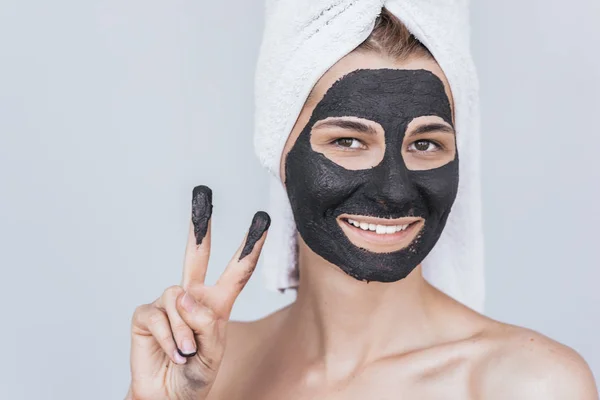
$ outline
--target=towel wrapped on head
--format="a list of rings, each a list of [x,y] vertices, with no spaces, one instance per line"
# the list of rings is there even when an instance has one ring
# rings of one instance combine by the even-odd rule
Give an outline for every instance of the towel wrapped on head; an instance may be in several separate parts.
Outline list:
[[[328,69],[368,38],[383,7],[401,21],[408,29],[431,53],[447,77],[453,95],[460,177],[457,196],[440,239],[422,263],[424,277],[435,287],[476,311],[483,311],[484,295],[483,239],[482,235],[480,190],[478,81],[470,53],[468,1],[462,0],[267,0],[264,36],[260,51],[255,78],[255,149],[260,161],[271,173],[269,205],[268,210],[272,218],[270,232],[261,256],[261,262],[268,289],[283,290],[298,286],[297,245],[297,233],[290,204],[280,176],[280,163],[284,145],[313,86]]]

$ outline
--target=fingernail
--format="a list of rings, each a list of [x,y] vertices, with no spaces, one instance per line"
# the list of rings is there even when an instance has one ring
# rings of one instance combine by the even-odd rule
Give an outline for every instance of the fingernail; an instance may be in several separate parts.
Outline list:
[[[195,344],[192,340],[188,339],[185,339],[182,343],[181,347],[181,351],[183,356],[188,356],[188,357],[195,354],[196,352],[196,348]]]
[[[271,220],[269,215],[265,212],[259,210],[254,216],[250,227],[248,232],[247,239],[238,261],[240,261],[249,254],[251,253],[256,243],[263,235],[265,231],[269,228]]]
[[[176,364],[185,364],[187,360],[186,359],[186,358],[181,356],[178,352],[176,349],[173,354],[173,358]]]
[[[196,240],[196,245],[200,245],[202,242],[207,232],[208,227],[208,223],[212,214],[212,191],[209,187],[202,185],[193,188],[192,205],[192,217],[191,217],[194,228],[194,232]]]
[[[190,313],[193,312],[196,304],[196,301],[186,292],[185,292],[182,298],[181,302],[182,306],[186,311]]]

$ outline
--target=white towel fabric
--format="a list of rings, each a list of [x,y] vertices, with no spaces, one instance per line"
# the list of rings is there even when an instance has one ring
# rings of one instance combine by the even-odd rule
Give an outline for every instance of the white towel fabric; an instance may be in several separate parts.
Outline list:
[[[255,76],[255,150],[261,162],[272,174],[269,210],[273,222],[260,259],[268,287],[275,290],[284,290],[298,285],[296,229],[288,198],[280,179],[279,169],[282,150],[309,93],[316,82],[332,65],[355,48],[368,37],[383,6],[403,22],[412,34],[429,49],[447,76],[454,100],[460,175],[458,194],[444,230],[437,244],[423,262],[423,276],[434,286],[474,310],[482,312],[484,300],[483,246],[481,220],[479,146],[479,114],[478,83],[474,66],[470,55],[468,0],[267,0],[264,35]]]

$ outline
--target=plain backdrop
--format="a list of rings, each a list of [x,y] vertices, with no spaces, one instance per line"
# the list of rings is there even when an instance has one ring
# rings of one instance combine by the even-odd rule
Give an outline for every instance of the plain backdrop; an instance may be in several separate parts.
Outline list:
[[[208,280],[213,283],[239,244],[254,212],[266,206],[266,175],[253,156],[253,76],[263,24],[262,1],[232,0],[226,2],[133,0],[76,1],[6,0],[0,2],[0,274],[1,330],[0,399],[122,399],[129,382],[129,332],[131,315],[137,305],[155,300],[167,286],[179,283],[193,186],[204,183],[214,189],[213,252]],[[483,195],[487,269],[487,315],[503,321],[532,328],[578,350],[600,377],[600,234],[600,138],[597,119],[600,106],[600,2],[596,0],[563,1],[553,0],[477,0],[472,4],[473,52],[481,79],[483,155]],[[288,303],[294,297],[265,291],[259,270],[235,305],[234,319],[256,319]]]

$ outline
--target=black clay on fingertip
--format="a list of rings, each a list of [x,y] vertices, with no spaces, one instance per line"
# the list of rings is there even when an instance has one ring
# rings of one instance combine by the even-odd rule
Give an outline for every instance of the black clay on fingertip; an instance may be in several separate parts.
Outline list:
[[[189,358],[195,356],[197,354],[197,350],[192,353],[188,354],[183,353],[179,348],[176,348],[177,351],[179,355],[183,356],[181,357]]]
[[[192,217],[191,217],[194,228],[194,232],[196,240],[196,245],[200,245],[206,235],[209,221],[211,217],[213,208],[212,201],[212,191],[209,187],[202,185],[193,188],[192,205]]]
[[[254,216],[250,227],[248,233],[245,245],[240,255],[239,262],[241,260],[252,252],[256,243],[263,235],[268,229],[270,225],[271,221],[270,216],[266,212],[262,211],[258,211]]]

